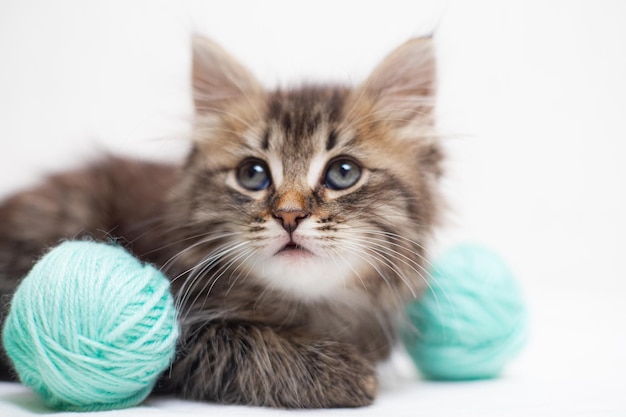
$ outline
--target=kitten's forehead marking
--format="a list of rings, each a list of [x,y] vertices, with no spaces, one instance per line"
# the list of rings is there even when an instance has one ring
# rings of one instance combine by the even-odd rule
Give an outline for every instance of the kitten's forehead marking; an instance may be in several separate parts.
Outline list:
[[[294,183],[312,189],[316,189],[323,175],[323,171],[329,160],[336,156],[344,135],[339,134],[336,128],[341,122],[346,90],[332,87],[305,87],[300,89],[277,91],[269,96],[264,131],[254,132],[257,148],[264,151],[271,169],[275,186],[279,188],[286,182]]]
[[[326,165],[331,156],[329,155],[327,143],[330,129],[326,123],[323,123],[317,128],[315,133],[311,137],[314,151],[308,161],[308,167],[305,180],[307,185],[312,189],[315,189],[318,185]]]
[[[322,172],[326,165],[328,160],[328,152],[320,152],[315,155],[311,160],[309,166],[307,178],[307,185],[314,189],[316,188],[323,173]]]
[[[270,139],[271,131],[268,127],[264,129],[252,128],[245,132],[242,136],[243,141],[246,147],[250,149],[260,149],[262,157],[267,163],[270,169],[273,184],[278,188],[282,184],[284,176],[283,162],[278,154],[270,146]]]
[[[280,157],[274,153],[268,152],[267,159],[269,166],[273,182],[276,188],[281,187],[284,179],[284,170],[282,161]]]
[[[252,149],[256,149],[260,148],[260,146],[262,139],[262,132],[260,132],[258,128],[250,128],[244,132],[242,136],[243,143],[247,148]]]
[[[319,184],[323,179],[324,171],[330,160],[339,155],[341,151],[341,145],[342,139],[338,138],[339,135],[326,123],[321,123],[313,134],[308,138],[309,142],[309,148],[313,150],[308,156],[307,152],[302,152],[299,156],[301,166],[306,167],[304,171],[297,173],[298,180],[303,181],[312,190],[317,188]],[[288,166],[294,162],[293,156],[282,155],[282,166]],[[281,162],[281,158],[275,157],[276,166]],[[330,137],[333,146],[329,147],[328,145]]]
[[[315,189],[323,179],[324,171],[330,161],[334,158],[345,154],[345,144],[354,138],[354,133],[349,129],[343,129],[343,133],[338,133],[338,130],[326,125],[321,127],[316,134],[317,137],[316,152],[310,160],[307,177],[307,184]]]
[[[328,133],[328,127],[326,123],[320,121],[317,126],[306,135],[296,136],[290,132],[286,132],[278,126],[273,126],[272,133],[269,137],[268,160],[272,164],[270,168],[275,170],[275,183],[278,189],[286,181],[308,186],[312,191],[317,186],[323,169],[328,159],[328,153],[325,149]]]

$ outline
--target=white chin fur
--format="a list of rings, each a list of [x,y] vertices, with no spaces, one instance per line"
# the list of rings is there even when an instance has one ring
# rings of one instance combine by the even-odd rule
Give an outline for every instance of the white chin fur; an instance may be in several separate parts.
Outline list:
[[[331,299],[344,298],[354,291],[355,284],[352,280],[356,279],[353,265],[355,260],[344,258],[340,260],[336,260],[310,255],[312,256],[273,256],[258,262],[256,269],[256,275],[270,287],[281,291],[304,301],[311,301],[323,299]]]

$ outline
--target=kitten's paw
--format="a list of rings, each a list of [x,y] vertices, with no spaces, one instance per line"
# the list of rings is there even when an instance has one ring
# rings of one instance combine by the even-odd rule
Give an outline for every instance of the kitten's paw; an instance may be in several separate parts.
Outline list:
[[[341,344],[331,344],[322,349],[321,356],[325,370],[324,375],[320,377],[320,382],[325,384],[320,405],[324,407],[360,407],[372,404],[376,396],[378,384],[374,365],[358,353],[353,346]]]
[[[359,353],[354,345],[332,341],[314,341],[296,336],[277,333],[273,329],[242,323],[217,323],[207,327],[192,340],[188,341],[189,350],[172,367],[161,382],[165,392],[177,393],[188,399],[215,401],[230,404],[239,404],[283,408],[319,408],[360,407],[370,405],[374,400],[377,389],[377,383],[374,364]]]

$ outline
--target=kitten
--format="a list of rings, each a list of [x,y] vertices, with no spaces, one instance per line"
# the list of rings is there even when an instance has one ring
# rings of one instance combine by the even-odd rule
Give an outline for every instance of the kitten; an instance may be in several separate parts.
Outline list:
[[[307,86],[287,90],[265,91],[249,72],[211,41],[198,37],[193,42],[193,84],[196,113],[191,153],[183,166],[171,166],[110,157],[79,171],[57,174],[38,188],[11,197],[0,206],[0,288],[5,313],[10,295],[36,259],[62,239],[117,239],[141,259],[161,267],[171,278],[183,332],[177,359],[159,382],[158,391],[198,400],[290,408],[345,407],[365,406],[374,400],[377,389],[374,365],[388,356],[395,339],[395,322],[404,302],[419,295],[425,284],[424,247],[439,215],[437,181],[440,175],[441,150],[433,127],[434,57],[430,38],[412,39],[389,55],[362,85],[352,89],[340,86]],[[6,360],[0,365],[5,376],[10,374]]]

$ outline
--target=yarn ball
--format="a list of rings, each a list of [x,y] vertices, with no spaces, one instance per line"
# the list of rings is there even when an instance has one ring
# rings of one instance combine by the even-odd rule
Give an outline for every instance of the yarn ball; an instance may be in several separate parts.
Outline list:
[[[173,358],[179,330],[172,297],[169,290],[169,281],[154,267],[143,264],[121,247],[89,241],[68,241],[59,245],[44,256],[21,282],[13,298],[2,334],[5,350],[12,362],[23,384],[32,388],[48,406],[58,410],[79,411],[94,411],[124,408],[139,404],[151,391],[159,376],[169,365]]]
[[[407,310],[409,325],[403,333],[404,346],[423,376],[433,380],[468,380],[492,378],[498,375],[509,361],[520,351],[527,337],[527,309],[516,281],[503,259],[489,249],[477,245],[465,244],[451,249],[433,262],[430,274],[429,288],[420,299],[409,304]]]

